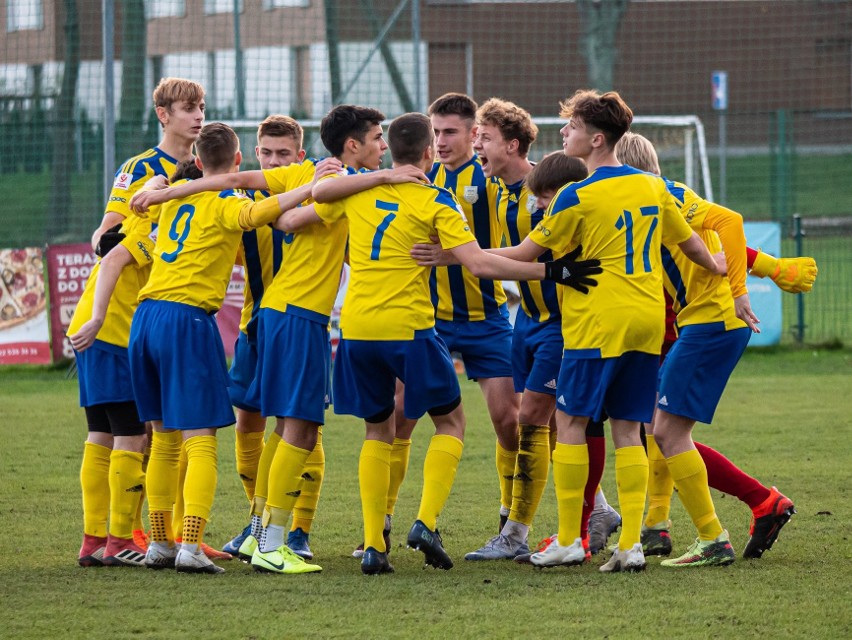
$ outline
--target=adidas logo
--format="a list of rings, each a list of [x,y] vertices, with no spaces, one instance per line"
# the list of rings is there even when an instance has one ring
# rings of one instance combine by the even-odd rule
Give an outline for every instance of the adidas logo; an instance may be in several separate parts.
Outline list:
[[[556,389],[557,387],[557,382],[554,378],[544,384],[545,387],[549,389]]]
[[[134,486],[127,489],[126,488],[126,492],[131,492],[138,493],[143,492],[144,488],[143,484],[139,484]]]
[[[560,395],[557,400],[558,404],[563,405],[561,406],[566,406],[566,404],[567,404],[563,395]]]
[[[286,493],[287,496],[294,497],[299,497],[301,494],[301,490],[294,490],[296,491],[291,491]]]
[[[668,404],[666,396],[665,395],[661,397],[658,402],[660,406],[668,406]]]

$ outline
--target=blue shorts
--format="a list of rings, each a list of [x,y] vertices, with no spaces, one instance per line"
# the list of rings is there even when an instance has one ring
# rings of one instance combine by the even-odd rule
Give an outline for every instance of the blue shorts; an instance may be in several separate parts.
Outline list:
[[[468,378],[472,380],[512,376],[512,366],[510,357],[512,337],[512,327],[508,319],[508,311],[504,304],[500,309],[500,315],[477,321],[454,321],[436,320],[435,329],[451,353],[461,354]]]
[[[75,352],[78,374],[80,407],[88,407],[101,404],[134,401],[128,349],[98,340],[95,340],[90,348],[82,352]]]
[[[256,413],[260,411],[259,406],[247,403],[247,396],[248,390],[255,378],[258,359],[258,351],[257,342],[249,339],[247,333],[239,332],[234,347],[234,353],[231,366],[228,372],[229,378],[229,394],[232,405],[243,410]]]
[[[132,383],[140,420],[162,420],[164,428],[181,430],[223,427],[235,423],[233,410],[229,399],[227,367],[223,346],[214,316],[195,306],[175,302],[147,299],[142,301],[135,312],[131,326],[129,353]]]
[[[658,386],[659,392],[658,407],[669,413],[705,423],[710,423],[728,380],[747,345],[752,331],[746,327],[726,331],[722,322],[708,324],[691,325],[681,328],[679,336],[667,355],[659,372]]]
[[[520,309],[516,317],[512,341],[512,373],[515,391],[520,394],[526,389],[555,396],[562,357],[564,342],[561,330],[561,317],[542,322],[535,322]]]
[[[586,416],[594,420],[601,420],[605,413],[610,418],[649,423],[653,416],[656,393],[656,375],[659,368],[659,355],[638,352],[627,352],[618,357],[606,358],[577,358],[566,350],[559,374],[557,393],[557,409],[571,416]]]
[[[447,405],[460,398],[460,387],[450,354],[446,346],[433,329],[416,332],[414,340],[374,341],[341,339],[336,355],[333,378],[334,410],[336,414],[346,414],[364,418],[376,415],[394,406],[395,382],[398,377],[405,385],[404,415],[410,419],[418,419],[430,409]]]
[[[329,400],[331,350],[328,328],[328,317],[314,312],[289,305],[285,313],[269,308],[261,309],[258,316],[258,356],[256,377],[249,389],[246,399],[248,403],[260,407],[262,415],[295,418],[324,425],[324,416]]]

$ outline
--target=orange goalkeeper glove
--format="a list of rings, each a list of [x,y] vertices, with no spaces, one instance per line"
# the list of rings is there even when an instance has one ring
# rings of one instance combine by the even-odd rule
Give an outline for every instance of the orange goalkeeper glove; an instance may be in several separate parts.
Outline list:
[[[759,250],[749,273],[759,277],[770,277],[781,290],[790,293],[799,293],[811,291],[818,272],[815,260],[810,257],[784,258],[776,258]]]

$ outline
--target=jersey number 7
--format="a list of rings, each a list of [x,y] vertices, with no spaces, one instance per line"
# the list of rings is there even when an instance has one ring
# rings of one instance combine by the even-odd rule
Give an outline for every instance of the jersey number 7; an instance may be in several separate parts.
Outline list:
[[[373,260],[379,260],[381,245],[384,235],[390,224],[396,217],[399,206],[399,203],[390,203],[379,200],[376,200],[376,208],[382,211],[391,211],[382,220],[378,225],[372,241],[370,259]]]
[[[625,234],[626,251],[625,260],[625,271],[628,276],[634,274],[634,223],[632,211],[623,210],[622,215],[618,217],[615,223],[616,229],[620,231],[624,228]],[[653,235],[658,223],[658,219],[659,207],[655,206],[649,207],[640,207],[640,212],[642,216],[653,216],[644,241],[642,251],[643,265],[645,273],[650,273],[652,269],[650,261],[650,251]]]

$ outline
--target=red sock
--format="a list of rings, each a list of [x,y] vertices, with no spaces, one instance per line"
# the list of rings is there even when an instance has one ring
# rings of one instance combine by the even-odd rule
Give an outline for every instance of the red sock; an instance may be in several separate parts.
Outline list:
[[[605,437],[589,436],[586,439],[588,448],[589,460],[589,473],[587,482],[584,491],[584,504],[582,512],[581,527],[581,538],[586,539],[588,536],[588,526],[589,518],[594,507],[595,496],[603,474],[605,464],[606,450],[606,442]]]
[[[717,451],[701,443],[695,442],[696,447],[705,463],[707,469],[709,486],[722,492],[736,497],[753,509],[757,507],[769,497],[770,489],[738,468],[727,458]]]

